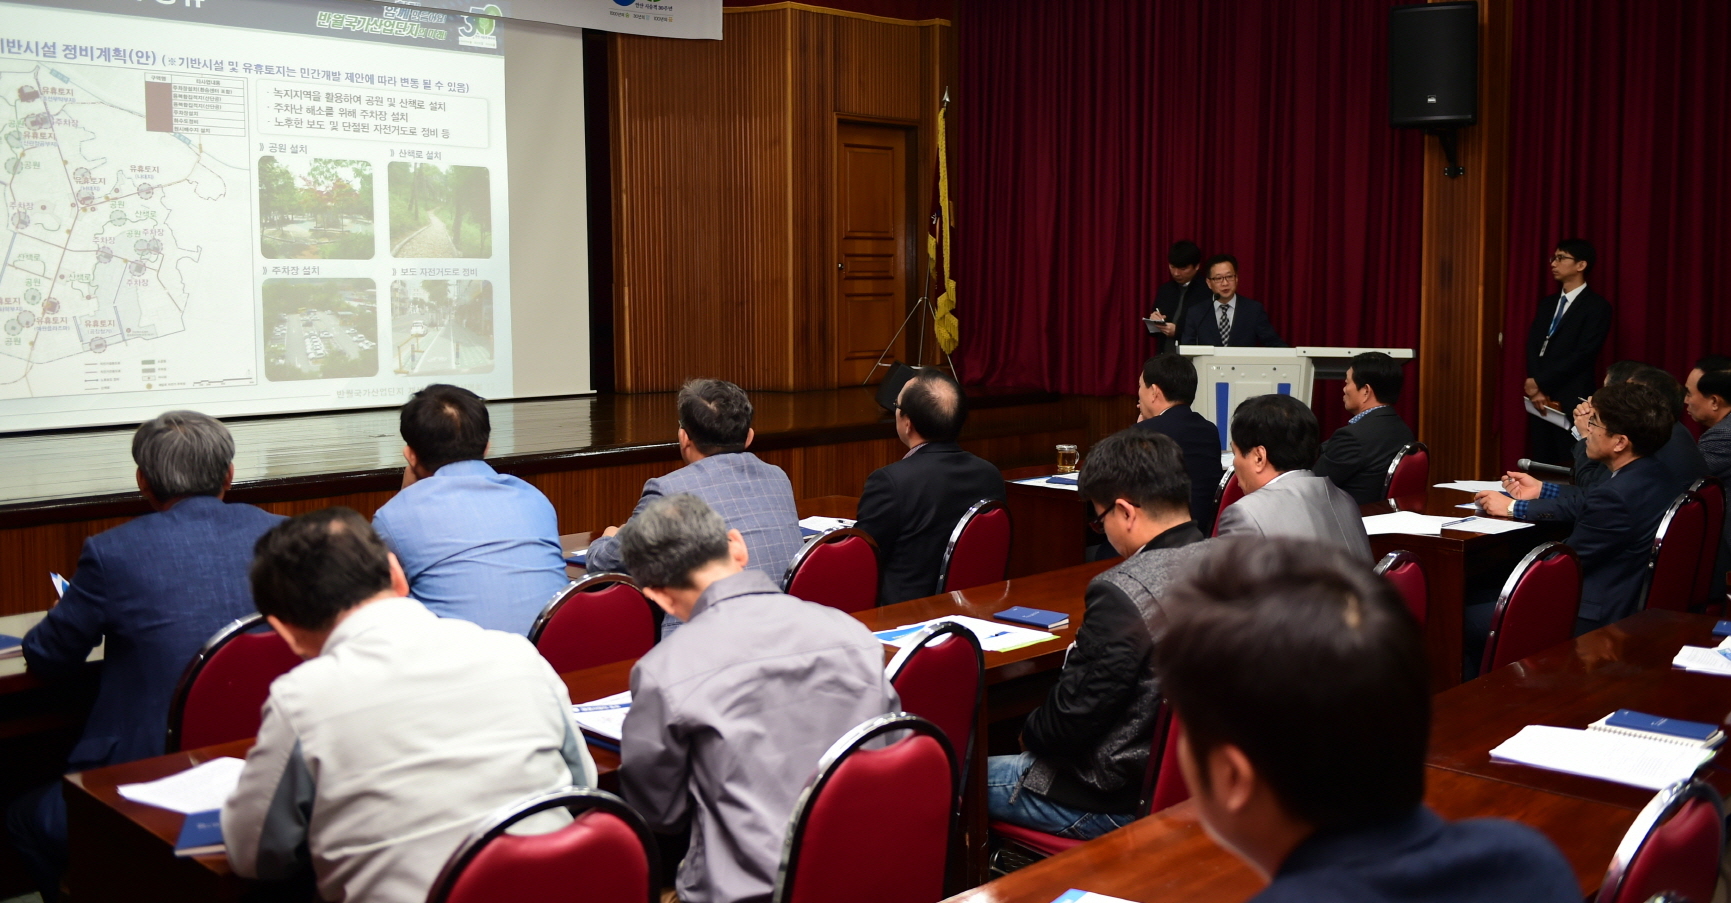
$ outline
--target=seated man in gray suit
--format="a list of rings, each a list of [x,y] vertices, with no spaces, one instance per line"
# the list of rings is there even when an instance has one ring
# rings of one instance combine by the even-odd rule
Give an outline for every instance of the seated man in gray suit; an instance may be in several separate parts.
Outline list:
[[[1403,448],[1414,441],[1414,434],[1392,406],[1398,402],[1403,382],[1402,364],[1385,353],[1372,351],[1356,355],[1351,360],[1342,391],[1344,406],[1352,418],[1322,445],[1320,457],[1314,470],[1348,492],[1359,505],[1384,500],[1390,463]]]
[[[1346,492],[1310,470],[1319,456],[1319,424],[1313,412],[1304,403],[1285,395],[1261,395],[1243,401],[1234,413],[1229,431],[1234,470],[1245,496],[1226,508],[1219,516],[1218,536],[1246,534],[1308,538],[1337,544],[1367,564],[1374,560],[1358,505]]]
[[[685,383],[678,396],[680,455],[687,465],[664,476],[647,481],[632,517],[638,516],[654,499],[679,494],[691,494],[703,499],[732,529],[740,531],[749,553],[749,568],[760,571],[778,586],[803,540],[790,479],[782,470],[746,451],[755,436],[751,426],[754,409],[744,391],[734,383],[713,379],[695,379]],[[628,572],[615,537],[620,528],[609,527],[590,545],[585,562],[588,573]],[[683,622],[669,615],[663,622],[663,638],[672,633]]]

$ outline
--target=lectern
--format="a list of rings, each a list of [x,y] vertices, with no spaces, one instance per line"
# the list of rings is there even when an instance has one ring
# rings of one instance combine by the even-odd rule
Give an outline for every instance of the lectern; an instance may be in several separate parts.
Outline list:
[[[1301,346],[1295,348],[1227,347],[1184,345],[1178,351],[1193,360],[1198,374],[1198,391],[1192,408],[1216,425],[1223,452],[1228,448],[1228,429],[1232,413],[1243,399],[1264,394],[1291,395],[1309,406],[1315,379],[1343,379],[1352,357],[1368,351],[1381,351],[1398,360],[1410,360],[1414,356],[1411,349]]]

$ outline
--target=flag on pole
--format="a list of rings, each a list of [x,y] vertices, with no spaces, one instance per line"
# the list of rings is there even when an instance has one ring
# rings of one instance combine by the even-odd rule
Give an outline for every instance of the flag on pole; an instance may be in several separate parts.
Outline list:
[[[937,141],[938,157],[935,187],[937,196],[928,236],[927,248],[930,261],[931,283],[942,287],[933,310],[935,334],[945,354],[953,354],[959,342],[958,321],[954,313],[957,287],[951,271],[951,206],[947,163],[946,128],[948,93],[947,87],[937,119]]]

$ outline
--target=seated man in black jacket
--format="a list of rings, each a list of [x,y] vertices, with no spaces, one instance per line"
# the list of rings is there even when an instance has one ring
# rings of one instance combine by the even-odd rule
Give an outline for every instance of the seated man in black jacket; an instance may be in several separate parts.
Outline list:
[[[1197,389],[1198,377],[1192,359],[1175,355],[1164,355],[1148,359],[1143,366],[1138,389],[1138,428],[1165,434],[1177,442],[1183,454],[1184,465],[1191,483],[1191,515],[1199,530],[1206,534],[1211,529],[1215,511],[1215,493],[1222,474],[1221,453],[1224,444],[1219,429],[1191,407]]]
[[[988,806],[991,817],[1049,833],[1086,840],[1133,821],[1152,742],[1159,691],[1151,668],[1157,632],[1163,620],[1159,596],[1207,544],[1189,516],[1190,490],[1179,446],[1165,435],[1130,428],[1100,441],[1086,459],[1079,479],[1080,494],[1096,516],[1095,524],[1127,560],[1094,578],[1086,590],[1086,613],[1057,682],[1041,706],[1028,715],[1021,737],[1025,753],[988,759]]]
[[[1372,351],[1353,356],[1350,363],[1342,391],[1344,406],[1353,417],[1321,446],[1321,454],[1313,470],[1317,475],[1327,477],[1361,504],[1378,502],[1384,500],[1389,466],[1401,449],[1414,441],[1414,434],[1392,406],[1398,402],[1403,383],[1402,364],[1385,353]]]

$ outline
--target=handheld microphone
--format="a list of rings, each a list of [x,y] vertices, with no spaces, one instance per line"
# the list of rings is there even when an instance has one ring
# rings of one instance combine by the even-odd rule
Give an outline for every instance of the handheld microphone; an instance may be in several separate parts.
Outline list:
[[[1572,471],[1568,468],[1533,461],[1527,457],[1518,460],[1517,465],[1518,469],[1536,476],[1547,476],[1566,478],[1572,478]]]

